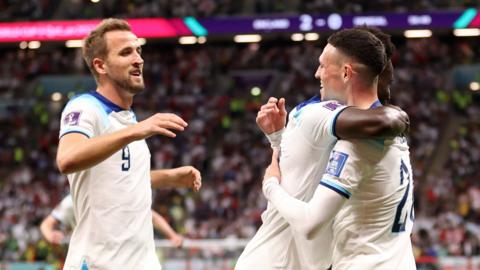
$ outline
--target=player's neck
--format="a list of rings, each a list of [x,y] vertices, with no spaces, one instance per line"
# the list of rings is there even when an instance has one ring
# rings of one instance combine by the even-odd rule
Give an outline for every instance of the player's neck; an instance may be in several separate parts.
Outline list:
[[[376,89],[372,88],[355,88],[349,93],[351,93],[348,98],[347,103],[347,105],[357,107],[361,109],[369,109],[374,102],[378,100],[378,96],[376,92]]]
[[[109,84],[104,84],[98,86],[96,91],[109,100],[120,107],[127,110],[132,106],[133,100],[133,95],[128,93],[125,91],[117,90],[113,85]]]

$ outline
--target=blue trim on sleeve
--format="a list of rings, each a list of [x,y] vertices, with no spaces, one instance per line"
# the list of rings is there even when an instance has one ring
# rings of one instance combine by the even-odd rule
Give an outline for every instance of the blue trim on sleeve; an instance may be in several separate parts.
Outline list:
[[[336,122],[338,118],[339,115],[347,108],[349,107],[347,106],[343,107],[345,108],[341,108],[335,116],[332,123],[331,130],[332,135],[336,137],[339,141],[341,139],[336,133]]]
[[[71,133],[79,133],[84,135],[88,138],[91,138],[91,136],[86,133],[82,131],[75,130],[71,130],[69,131],[68,131],[64,133],[59,136],[59,139],[63,137],[63,136],[68,134]]]
[[[351,193],[349,191],[342,187],[328,180],[324,179],[323,178],[320,182],[320,185],[322,185],[338,193],[342,196],[348,199],[351,197]]]

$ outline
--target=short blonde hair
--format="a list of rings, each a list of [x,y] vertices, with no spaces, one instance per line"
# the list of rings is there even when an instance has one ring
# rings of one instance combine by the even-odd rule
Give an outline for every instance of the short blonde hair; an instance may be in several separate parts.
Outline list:
[[[105,19],[93,30],[90,33],[84,40],[84,44],[82,48],[83,57],[88,67],[96,79],[98,78],[98,74],[93,65],[93,58],[101,58],[105,59],[108,53],[107,44],[104,36],[107,32],[116,31],[131,31],[131,27],[126,21],[121,19],[109,18],[110,19]]]

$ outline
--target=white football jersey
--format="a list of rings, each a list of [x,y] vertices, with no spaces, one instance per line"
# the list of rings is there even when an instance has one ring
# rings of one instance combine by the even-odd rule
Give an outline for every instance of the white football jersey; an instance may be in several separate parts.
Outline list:
[[[73,206],[73,202],[70,194],[69,194],[52,210],[51,214],[56,220],[72,229],[74,228],[76,224],[76,220],[74,215]]]
[[[409,149],[405,138],[398,137],[393,140],[382,142],[363,140],[339,140],[333,150],[325,173],[320,184],[335,191],[348,199],[336,216],[333,223],[334,246],[333,263],[333,269],[374,270],[372,269],[407,270],[416,269],[410,238],[414,218],[413,199],[413,181],[409,155]]]
[[[72,235],[64,270],[81,270],[82,264],[86,264],[90,270],[145,269],[161,269],[155,251],[151,210],[150,153],[145,140],[139,140],[129,144],[102,162],[88,169],[79,172],[68,174],[75,215],[77,223]],[[90,138],[112,133],[137,123],[134,113],[130,110],[124,110],[96,92],[90,92],[74,98],[66,106],[62,114],[61,121],[60,137],[72,132],[81,133]]]
[[[281,186],[292,196],[303,201],[310,200],[324,172],[330,152],[337,140],[334,129],[337,116],[346,107],[334,101],[326,101],[322,102],[316,97],[299,105],[290,112],[288,124],[282,135],[281,142],[281,148],[280,165],[282,176]],[[304,270],[313,269],[326,269],[330,266],[331,258],[332,243],[331,227],[326,225],[324,231],[317,234],[313,240],[308,240],[302,235],[292,230],[287,222],[270,203],[262,215],[263,224],[249,243],[239,258],[235,269],[239,270],[248,269],[300,269]]]

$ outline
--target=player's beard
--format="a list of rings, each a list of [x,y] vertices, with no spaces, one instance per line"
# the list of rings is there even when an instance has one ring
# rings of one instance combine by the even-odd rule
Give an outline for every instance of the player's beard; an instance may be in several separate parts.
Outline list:
[[[143,77],[141,74],[142,78],[141,83],[135,83],[133,82],[131,77],[129,77],[133,75],[129,75],[127,76],[122,78],[118,78],[112,77],[111,78],[116,87],[117,87],[126,91],[131,94],[137,94],[143,91],[145,87],[144,84]]]

